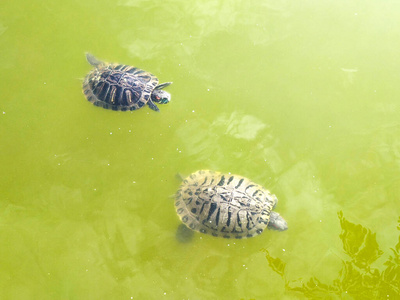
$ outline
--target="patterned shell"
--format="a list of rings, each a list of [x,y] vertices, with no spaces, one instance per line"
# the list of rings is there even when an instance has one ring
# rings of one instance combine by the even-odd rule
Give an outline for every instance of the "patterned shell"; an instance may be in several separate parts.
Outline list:
[[[261,186],[241,176],[228,174],[224,174],[207,170],[200,170],[192,174],[184,180],[177,192],[175,203],[177,213],[183,223],[189,228],[196,231],[226,238],[248,238],[260,234],[268,225],[270,213],[277,202],[277,197]]]
[[[152,92],[157,85],[159,81],[155,75],[137,68],[127,65],[103,63],[91,71],[85,78],[83,84],[83,92],[88,100],[95,105],[109,109],[126,111],[139,109],[147,104],[150,98]]]

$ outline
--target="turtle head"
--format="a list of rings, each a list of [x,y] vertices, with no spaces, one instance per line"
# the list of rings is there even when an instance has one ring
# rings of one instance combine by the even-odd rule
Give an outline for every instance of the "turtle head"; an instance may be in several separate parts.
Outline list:
[[[165,104],[171,101],[171,95],[167,92],[163,90],[162,89],[167,86],[168,86],[173,83],[171,82],[166,82],[168,83],[159,84],[161,85],[156,86],[152,93],[151,98],[153,102],[161,104]]]
[[[283,231],[287,230],[288,228],[287,222],[281,217],[279,213],[273,211],[270,213],[270,217],[268,225],[268,229],[274,230]]]
[[[151,96],[153,102],[161,104],[165,104],[169,102],[170,102],[171,97],[169,93],[165,91],[161,90],[154,90]]]

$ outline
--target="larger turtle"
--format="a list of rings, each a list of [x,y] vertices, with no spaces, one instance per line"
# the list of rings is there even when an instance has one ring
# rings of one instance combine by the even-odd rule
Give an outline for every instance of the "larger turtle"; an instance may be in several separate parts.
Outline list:
[[[155,103],[164,104],[168,103],[171,98],[170,94],[162,89],[173,83],[167,82],[162,84],[158,84],[159,80],[155,75],[135,67],[127,65],[106,63],[99,60],[87,52],[86,57],[88,62],[95,67],[85,78],[83,84],[83,91],[87,99],[95,105],[108,109],[125,111],[132,110],[136,110],[141,108],[147,104],[152,110],[159,111],[159,109]]]
[[[272,211],[275,207],[278,201],[277,197],[261,186],[242,176],[221,173],[208,170],[199,170],[184,179],[176,194],[175,205],[177,213],[183,223],[178,229],[177,236],[178,240],[187,241],[190,235],[189,229],[203,233],[210,234],[216,237],[233,238],[239,239],[252,237],[261,234],[265,228],[283,231],[288,228],[287,223],[277,212]]]

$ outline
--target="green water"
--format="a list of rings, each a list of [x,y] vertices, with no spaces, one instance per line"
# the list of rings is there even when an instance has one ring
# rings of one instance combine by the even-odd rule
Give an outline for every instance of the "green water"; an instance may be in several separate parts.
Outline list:
[[[400,295],[400,187],[400,22],[400,1],[151,1],[129,0],[107,1],[34,1],[14,0],[0,3],[0,204],[0,299],[389,299],[399,299]],[[280,198],[276,210],[288,221],[289,231],[269,232],[247,240],[224,240],[197,233],[190,244],[176,242],[175,232],[179,223],[171,197],[179,186],[176,173],[188,174],[199,169],[209,169],[243,175],[268,188]],[[161,82],[174,81],[168,89],[173,100],[155,113],[147,107],[135,112],[116,112],[95,107],[86,100],[81,90],[82,79],[91,68],[83,56],[86,51],[108,61],[135,65],[156,74]]]

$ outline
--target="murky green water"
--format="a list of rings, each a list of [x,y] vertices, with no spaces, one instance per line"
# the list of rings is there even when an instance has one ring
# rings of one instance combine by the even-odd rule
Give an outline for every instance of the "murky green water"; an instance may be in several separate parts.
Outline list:
[[[247,299],[399,299],[400,293],[399,187],[400,183],[400,24],[400,1],[139,1],[17,1],[0,3],[0,92],[0,299]],[[287,232],[268,232],[248,240],[227,240],[196,234],[193,243],[179,244],[174,237],[179,222],[170,197],[179,185],[176,174],[188,174],[199,169],[210,169],[243,175],[267,187],[280,198],[277,209],[289,223]],[[86,50],[107,61],[133,64],[157,74],[161,82],[171,81],[172,102],[156,113],[147,107],[135,112],[116,112],[95,107],[86,101],[81,91],[81,80],[90,69],[84,57]]]

